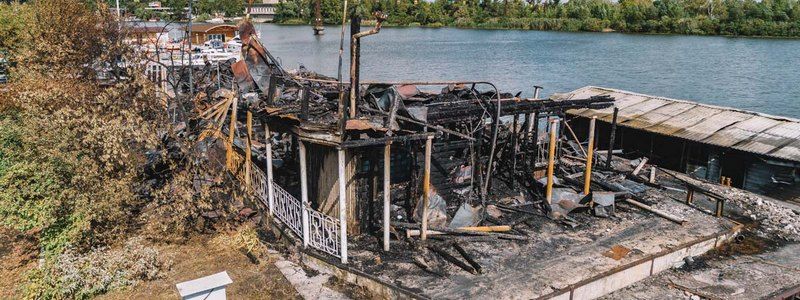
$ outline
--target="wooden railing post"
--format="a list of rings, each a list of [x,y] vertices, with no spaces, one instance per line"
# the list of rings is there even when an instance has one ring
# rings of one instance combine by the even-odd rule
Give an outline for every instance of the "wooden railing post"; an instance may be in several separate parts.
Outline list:
[[[338,151],[338,177],[339,193],[338,206],[339,210],[340,236],[340,252],[341,262],[345,265],[347,262],[347,220],[346,215],[347,209],[346,205],[347,201],[346,196],[346,184],[345,169],[346,167],[345,150],[340,148]]]

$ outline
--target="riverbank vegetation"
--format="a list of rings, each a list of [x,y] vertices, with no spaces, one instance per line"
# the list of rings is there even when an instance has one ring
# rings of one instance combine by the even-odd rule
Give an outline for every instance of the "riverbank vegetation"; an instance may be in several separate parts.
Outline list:
[[[388,15],[387,26],[428,26],[435,27],[448,26],[470,28],[554,30],[559,31],[614,31],[640,33],[663,33],[709,35],[800,37],[800,0],[621,0],[617,2],[608,0],[572,0],[563,2],[559,0],[490,0],[486,1],[468,0],[461,1],[441,0],[428,1],[410,0],[387,1],[383,0],[362,0],[354,11],[366,12],[380,10]],[[296,24],[310,24],[314,17],[314,0],[286,0],[278,5],[275,21],[279,23]],[[324,22],[330,24],[342,23],[342,0],[322,0],[322,14]],[[360,13],[367,18],[369,13]]]
[[[106,5],[78,0],[38,0],[22,4],[0,4],[0,54],[11,62],[8,84],[0,84],[0,261],[2,298],[53,299],[82,299],[158,278],[170,265],[158,245],[179,243],[201,234],[238,226],[239,203],[250,203],[225,172],[214,149],[221,149],[216,143],[196,141],[199,132],[191,95],[170,96],[160,92],[145,74],[142,54],[124,42],[126,31]]]

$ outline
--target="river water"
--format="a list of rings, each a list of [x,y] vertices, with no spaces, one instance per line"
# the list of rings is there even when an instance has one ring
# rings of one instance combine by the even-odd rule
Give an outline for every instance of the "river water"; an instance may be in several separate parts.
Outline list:
[[[544,86],[544,96],[556,92],[566,92],[588,85],[617,88],[642,93],[743,109],[784,116],[800,118],[800,40],[607,33],[581,33],[505,30],[477,30],[446,28],[385,28],[378,34],[362,39],[362,80],[412,80],[419,81],[464,80],[480,80],[491,81],[504,91],[531,96],[533,85]],[[340,27],[328,26],[323,36],[313,36],[311,27],[258,24],[257,28],[268,49],[289,69],[302,65],[312,70],[335,77],[337,72]],[[345,53],[343,73],[347,76],[348,57]]]

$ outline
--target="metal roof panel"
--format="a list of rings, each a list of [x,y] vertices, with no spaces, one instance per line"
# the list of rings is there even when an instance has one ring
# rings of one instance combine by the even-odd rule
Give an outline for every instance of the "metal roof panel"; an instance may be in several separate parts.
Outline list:
[[[715,134],[704,140],[704,142],[725,147],[730,147],[747,140],[759,133],[769,128],[779,124],[782,122],[776,120],[760,116],[755,115],[748,119],[731,125],[722,129]]]
[[[730,125],[747,119],[751,117],[750,115],[735,111],[723,111],[711,117],[705,118],[705,119],[690,127],[684,129],[675,133],[675,135],[681,137],[697,141],[701,141],[715,134],[720,130]]]
[[[638,128],[649,127],[658,124],[684,112],[696,106],[696,104],[673,102],[641,115],[637,118],[626,121],[624,125]]]
[[[651,127],[647,127],[646,130],[667,135],[671,135],[685,128],[688,128],[704,120],[705,118],[713,116],[722,112],[721,110],[715,108],[705,107],[700,105],[688,110],[683,113]]]

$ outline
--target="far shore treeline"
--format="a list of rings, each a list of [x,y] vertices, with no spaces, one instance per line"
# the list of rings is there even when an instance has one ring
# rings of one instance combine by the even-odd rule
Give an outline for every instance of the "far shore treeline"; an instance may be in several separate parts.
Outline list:
[[[411,0],[362,0],[357,2],[355,11],[367,19],[370,11],[381,10],[388,15],[387,25],[404,26],[427,26],[434,27],[449,26],[467,28],[522,29],[569,31],[612,31],[643,33],[663,33],[709,35],[800,37],[800,0],[631,0],[610,1],[606,0],[572,0],[565,2],[557,0],[544,1],[538,0],[523,1],[519,0],[436,0],[432,2]],[[314,17],[314,0],[286,0],[279,4],[275,21],[279,23],[296,24],[310,24]],[[342,0],[322,0],[322,14],[324,22],[330,24],[342,22]]]
[[[413,26],[500,29],[522,29],[568,31],[612,31],[640,33],[784,37],[800,37],[800,0],[576,0],[421,0],[350,0],[349,4],[351,12],[360,14],[369,25],[372,11],[380,10],[388,15],[387,26]],[[274,22],[282,24],[312,24],[314,17],[314,0],[282,0],[277,6]],[[194,12],[200,22],[215,16],[237,17],[243,14],[248,4],[241,0],[194,0]],[[189,0],[162,0],[162,6],[174,8],[170,12],[160,15],[145,9],[146,1],[123,1],[123,6],[127,11],[145,20],[156,18],[186,20],[182,12]],[[321,0],[322,19],[325,24],[341,24],[343,0]]]

